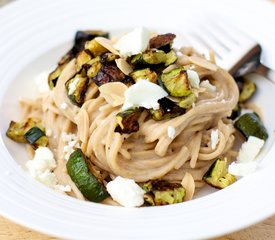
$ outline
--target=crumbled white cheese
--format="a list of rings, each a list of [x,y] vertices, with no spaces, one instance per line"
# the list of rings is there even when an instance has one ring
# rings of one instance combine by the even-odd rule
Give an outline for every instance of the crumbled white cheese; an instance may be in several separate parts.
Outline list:
[[[150,38],[150,31],[143,27],[139,27],[141,28],[137,28],[123,36],[122,36],[114,46],[117,50],[119,50],[121,55],[125,57],[127,57],[143,52],[148,46]]]
[[[46,135],[47,137],[51,137],[53,133],[54,132],[50,129],[47,129],[46,131]]]
[[[219,131],[217,128],[216,130],[212,130],[211,133],[211,148],[212,150],[216,149],[216,147],[219,141]]]
[[[64,148],[63,149],[64,157],[67,161],[68,160],[70,156],[76,149],[76,148],[80,148],[80,145],[75,134],[70,134],[72,133],[67,134],[66,132],[62,132],[61,136],[62,140],[65,144]]]
[[[69,84],[68,89],[69,90],[68,93],[69,95],[73,94],[77,87],[78,81],[79,83],[80,79],[81,78],[77,77]]]
[[[255,159],[264,145],[264,140],[258,138],[253,136],[248,137],[248,141],[243,143],[239,152],[237,159],[238,162],[242,162],[242,163],[246,162],[250,162],[254,160],[256,160]]]
[[[200,83],[200,87],[204,88],[208,91],[213,93],[216,92],[216,86],[212,85],[209,81],[210,80],[205,80]]]
[[[48,83],[48,76],[50,72],[46,71],[44,71],[42,72],[36,76],[35,76],[34,80],[38,90],[40,93],[44,93],[50,91],[50,89]]]
[[[242,163],[238,163],[234,162],[229,165],[228,170],[229,173],[234,175],[237,176],[245,176],[252,173],[256,171],[258,163],[256,162],[258,161],[254,161],[252,162]]]
[[[188,79],[191,86],[191,87],[195,88],[199,88],[200,83],[200,79],[198,73],[196,71],[192,70],[187,70]]]
[[[243,143],[240,150],[237,158],[237,162],[234,162],[229,165],[229,170],[228,168],[229,173],[233,174],[237,176],[244,176],[252,173],[256,170],[258,163],[255,159],[264,145],[264,140],[258,138],[253,136],[248,137],[248,141]]]
[[[53,154],[49,148],[45,147],[40,147],[35,151],[35,155],[33,160],[31,160],[27,161],[26,166],[29,172],[32,177],[36,178],[43,173],[48,170],[50,171],[54,169],[56,167],[56,163]]]
[[[167,134],[169,138],[173,139],[175,136],[175,132],[176,134],[175,128],[171,126],[168,126],[167,130]]]
[[[63,102],[60,106],[60,108],[64,110],[68,108],[68,107],[67,103]]]
[[[57,183],[57,179],[55,174],[48,169],[46,171],[38,175],[37,175],[35,179],[47,186],[49,187],[54,188],[54,187]]]
[[[130,179],[123,178],[119,176],[114,179],[114,180],[109,182],[106,186],[108,192],[115,201],[116,201],[123,206],[128,207],[136,207],[141,206],[144,202],[144,197],[145,191],[137,184],[136,184],[134,180]]]
[[[125,101],[122,110],[126,110],[130,108],[139,107],[143,107],[147,109],[159,109],[159,105],[158,100],[162,98],[167,96],[168,94],[165,90],[156,84],[152,83],[151,82],[146,80],[140,79],[138,82],[127,89],[124,94],[125,96]]]
[[[28,171],[30,175],[38,181],[47,186],[59,192],[67,192],[71,191],[71,187],[67,185],[65,186],[58,184],[58,181],[56,176],[53,172],[53,171],[56,167],[56,162],[54,158],[54,156],[52,152],[49,148],[45,147],[40,147],[35,151],[35,155],[33,159],[34,160],[31,160],[27,161],[26,166]]]

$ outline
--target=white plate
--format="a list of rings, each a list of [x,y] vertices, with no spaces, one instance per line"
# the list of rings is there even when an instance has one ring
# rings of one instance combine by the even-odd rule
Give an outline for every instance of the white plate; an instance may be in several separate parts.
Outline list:
[[[77,29],[101,29],[117,31],[123,29],[130,29],[136,26],[143,25],[153,29],[167,30],[171,32],[184,32],[185,27],[192,25],[185,17],[199,19],[207,8],[216,5],[217,1],[191,1],[148,1],[144,0],[134,1],[48,1],[22,0],[0,10],[0,90],[0,128],[1,132],[0,153],[1,162],[0,169],[0,213],[14,221],[33,229],[52,235],[69,239],[169,239],[193,239],[213,237],[237,230],[257,222],[275,213],[275,185],[274,162],[275,149],[272,145],[274,139],[275,119],[275,114],[268,104],[274,97],[275,90],[273,85],[264,79],[256,75],[252,76],[259,87],[259,92],[254,99],[264,112],[266,125],[270,133],[270,137],[260,157],[263,158],[259,171],[218,192],[184,203],[170,206],[134,209],[115,207],[81,201],[56,193],[31,179],[19,166],[24,164],[27,158],[24,148],[4,137],[10,119],[19,119],[18,96],[28,96],[33,95],[34,89],[33,77],[40,72],[52,68],[60,57],[68,48]],[[219,5],[221,10],[225,5]]]

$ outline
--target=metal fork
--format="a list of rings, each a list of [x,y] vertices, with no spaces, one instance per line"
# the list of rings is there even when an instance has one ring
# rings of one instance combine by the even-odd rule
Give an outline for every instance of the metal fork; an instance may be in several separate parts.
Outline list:
[[[266,77],[274,83],[275,83],[275,72],[260,63],[261,48],[259,44],[234,26],[227,22],[211,22],[211,21],[206,24],[202,24],[184,36],[186,42],[202,53],[208,53],[210,49],[214,51],[218,65],[229,71],[235,78],[252,72],[256,72]]]

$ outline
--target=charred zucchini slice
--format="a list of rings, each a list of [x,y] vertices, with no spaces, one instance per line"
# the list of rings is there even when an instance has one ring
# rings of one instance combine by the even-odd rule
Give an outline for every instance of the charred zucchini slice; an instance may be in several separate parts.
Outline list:
[[[119,112],[116,116],[116,120],[118,125],[115,130],[116,132],[128,134],[135,132],[137,132],[139,129],[139,125],[138,120],[140,116],[141,112],[141,110],[137,108],[138,109],[129,109],[122,112]]]
[[[256,85],[253,81],[246,79],[245,78],[242,86],[242,89],[240,93],[239,100],[240,103],[246,102],[248,100],[255,94],[256,90]]]
[[[48,79],[48,84],[51,90],[52,89],[56,86],[56,84],[58,79],[60,75],[65,67],[67,63],[66,62],[61,65],[58,65],[54,71],[49,74]]]
[[[27,131],[24,136],[28,143],[32,145],[35,148],[42,147],[46,147],[48,144],[48,139],[45,135],[45,130],[38,127],[33,127]]]
[[[187,72],[182,68],[184,67],[181,67],[174,69],[167,73],[162,73],[159,80],[159,85],[164,86],[171,96],[178,97],[183,97],[188,96],[191,92],[191,88],[189,82]]]
[[[241,112],[241,108],[239,104],[237,104],[232,111],[231,116],[229,118],[233,120],[240,116]]]
[[[40,122],[31,118],[29,118],[24,122],[17,122],[11,121],[10,125],[6,133],[7,136],[11,139],[17,142],[25,143],[29,143],[30,144],[35,148],[42,146],[44,146],[43,147],[48,145],[48,139],[45,135],[45,129],[38,123]]]
[[[183,202],[186,193],[185,190],[181,184],[177,183],[170,183],[166,181],[161,180],[159,181],[153,180],[155,181],[150,181],[142,185],[143,190],[147,193],[144,194],[145,205],[151,205],[155,206],[173,204]]]
[[[102,46],[95,40],[93,38],[93,40],[86,42],[85,47],[85,49],[90,51],[92,53],[94,57],[100,56],[105,53],[109,51],[108,50]]]
[[[178,104],[181,108],[190,109],[192,107],[193,103],[197,102],[196,101],[196,97],[194,93],[190,93],[189,95],[181,99],[181,100]]]
[[[17,122],[11,121],[8,129],[6,133],[7,137],[17,142],[26,143],[28,142],[24,136],[27,131],[33,127],[37,125],[37,121],[31,118],[29,118],[24,122]]]
[[[119,56],[112,53],[107,53],[109,52],[105,53],[100,57],[100,62],[104,64],[107,63],[112,62],[116,59],[120,57]]]
[[[86,158],[81,149],[76,149],[70,156],[68,161],[66,165],[68,173],[72,180],[76,185],[83,195],[89,200],[95,202],[99,202],[103,200],[109,196],[109,195],[103,186],[97,179],[89,170],[86,162]]]
[[[167,98],[163,98],[158,101],[159,105],[159,109],[155,110],[154,109],[150,109],[150,113],[152,118],[157,121],[174,118],[181,115],[185,113],[185,109],[182,108],[175,104],[174,102]]]
[[[134,65],[138,68],[142,67],[141,66],[145,67],[147,66],[158,65],[163,64],[161,65],[167,66],[175,62],[176,62],[177,58],[176,54],[173,49],[170,52],[166,53],[164,51],[160,50],[150,50],[140,54],[138,54],[130,58],[130,64]]]
[[[247,113],[243,115],[235,122],[235,124],[234,125],[236,129],[238,129],[243,135],[247,140],[249,137],[250,136],[254,136],[259,138],[265,140],[268,138],[268,134],[266,129],[265,127],[258,116],[254,113]]]
[[[75,106],[81,107],[84,102],[85,95],[87,90],[88,83],[89,81],[87,77],[85,77],[81,74],[77,74],[76,76],[66,82],[65,85],[67,92],[68,97]]]
[[[207,171],[203,177],[203,179],[207,184],[219,189],[222,189],[230,185],[236,181],[236,177],[228,172],[227,167],[227,160],[225,159],[217,159],[211,166],[208,171]]]
[[[106,64],[102,64],[101,68],[99,65],[94,72],[96,72],[97,70],[97,73],[92,79],[98,87],[99,86],[111,82],[122,82],[125,78],[125,74],[113,63],[108,63]],[[89,76],[92,74],[88,73]],[[99,71],[98,69],[100,67]]]
[[[168,52],[172,49],[171,48],[174,38],[175,40],[176,35],[171,33],[166,33],[168,34],[156,35],[158,36],[151,38],[149,44],[150,48],[155,48],[161,50],[162,50],[167,53]]]
[[[78,72],[82,69],[83,65],[87,64],[93,57],[92,53],[88,50],[84,50],[82,51],[77,55],[76,60],[76,64],[77,72]]]
[[[97,37],[102,37],[109,38],[109,33],[104,31],[96,30],[87,30],[85,31],[77,31],[76,35],[75,36],[74,51],[77,53],[83,50],[86,42],[92,40]]]
[[[157,76],[156,72],[155,72],[151,70],[149,69],[151,68],[144,68],[146,69],[138,70],[137,70],[131,73],[130,76],[130,78],[131,76],[136,83],[139,79],[147,79],[151,82],[156,83],[157,81],[158,76]]]

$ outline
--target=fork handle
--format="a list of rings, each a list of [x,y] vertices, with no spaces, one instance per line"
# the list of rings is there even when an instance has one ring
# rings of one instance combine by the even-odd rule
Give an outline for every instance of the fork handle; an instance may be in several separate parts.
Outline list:
[[[246,54],[229,70],[230,74],[234,77],[240,77],[253,72],[257,71],[258,66],[262,65],[261,64],[260,62],[261,48],[259,44],[257,44]]]
[[[275,84],[275,71],[269,68],[262,64],[259,64],[258,68],[256,69],[256,73],[257,73],[265,77],[273,83]]]

